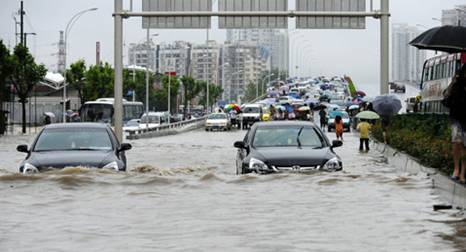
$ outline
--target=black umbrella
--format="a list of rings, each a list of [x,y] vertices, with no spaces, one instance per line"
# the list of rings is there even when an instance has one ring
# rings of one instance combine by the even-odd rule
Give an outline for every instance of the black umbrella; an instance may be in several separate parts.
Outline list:
[[[409,44],[416,47],[420,49],[426,49],[440,51],[448,52],[449,53],[466,52],[466,27],[460,26],[453,26],[447,25],[445,26],[435,27],[424,32],[414,39]]]

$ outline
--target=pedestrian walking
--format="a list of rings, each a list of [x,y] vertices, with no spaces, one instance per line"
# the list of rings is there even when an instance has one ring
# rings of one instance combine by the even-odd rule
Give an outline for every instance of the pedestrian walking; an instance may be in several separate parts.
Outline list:
[[[359,132],[360,138],[360,142],[359,151],[363,151],[364,150],[363,145],[365,145],[366,152],[369,151],[369,132],[371,128],[371,126],[365,119],[361,119],[361,122],[357,124],[357,129]]]
[[[319,110],[320,121],[320,125],[323,131],[324,129],[325,131],[326,123],[327,125],[326,120],[326,116],[327,114],[324,108],[321,108],[320,112]]]
[[[459,182],[464,183],[466,182],[465,178],[466,164],[466,113],[463,111],[466,106],[466,64],[464,64],[462,68],[456,73],[452,81],[444,94],[444,98],[442,101],[443,105],[449,108],[449,115],[451,123],[452,141],[452,152],[454,163],[454,170],[452,175],[452,179]]]
[[[338,114],[335,118],[335,123],[334,121],[335,127],[335,129],[337,140],[339,140],[343,141],[343,131],[344,127],[342,117],[339,115]]]

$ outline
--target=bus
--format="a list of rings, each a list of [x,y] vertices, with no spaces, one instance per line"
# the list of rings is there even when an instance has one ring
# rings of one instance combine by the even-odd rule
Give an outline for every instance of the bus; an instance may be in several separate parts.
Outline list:
[[[442,105],[443,93],[450,83],[457,70],[461,68],[461,65],[466,63],[466,53],[455,53],[453,54],[444,54],[427,59],[424,64],[422,74],[421,88],[422,104],[422,112],[429,113],[448,113],[449,109]]]
[[[80,116],[82,122],[101,122],[105,123],[114,124],[114,98],[101,98],[94,101],[90,101],[85,103],[80,109]],[[142,102],[130,102],[124,99],[123,100],[123,122],[125,123],[133,119],[140,119],[144,112],[144,107]]]

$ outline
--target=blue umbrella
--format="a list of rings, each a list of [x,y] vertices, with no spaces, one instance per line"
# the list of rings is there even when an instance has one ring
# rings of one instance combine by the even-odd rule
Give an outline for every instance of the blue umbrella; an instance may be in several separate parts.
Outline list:
[[[317,104],[318,102],[316,99],[310,98],[304,101],[306,102],[304,103],[309,104]]]
[[[375,98],[372,102],[373,107],[374,111],[378,113],[380,116],[385,117],[389,117],[398,113],[402,107],[401,102],[396,96],[390,95],[383,95]]]

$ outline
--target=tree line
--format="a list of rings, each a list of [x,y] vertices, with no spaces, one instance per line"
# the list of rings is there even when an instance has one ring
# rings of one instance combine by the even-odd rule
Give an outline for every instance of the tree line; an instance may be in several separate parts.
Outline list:
[[[190,76],[170,76],[149,72],[149,110],[164,111],[168,110],[168,95],[170,95],[170,103],[171,112],[176,112],[177,97],[183,97],[184,108],[188,108],[188,102],[192,103],[195,99],[199,104],[206,105],[207,82],[195,80]],[[70,65],[70,69],[66,71],[67,77],[67,83],[69,83],[70,87],[78,91],[78,95],[81,101],[81,105],[88,101],[96,100],[98,98],[114,96],[114,69],[107,63],[87,67],[84,60],[80,60]],[[137,101],[141,101],[145,104],[146,90],[146,76],[147,72],[143,70],[139,70],[123,69],[123,95],[130,101],[134,94]],[[223,92],[222,88],[216,84],[209,83],[209,102],[211,106],[218,100]],[[170,94],[168,94],[168,89],[170,83]],[[153,85],[156,83],[160,85]]]
[[[26,105],[35,85],[44,79],[48,69],[42,64],[37,64],[27,48],[21,44],[17,45],[11,53],[0,39],[0,134],[4,133],[6,126],[7,111],[3,109],[4,102],[8,101],[11,93],[17,96],[18,100],[22,105],[22,132],[26,134]],[[182,96],[186,115],[186,110],[189,101],[196,101],[200,104],[205,105],[207,92],[209,94],[210,107],[222,95],[223,89],[217,84],[209,83],[209,93],[207,90],[207,82],[195,80],[189,76],[171,76],[149,73],[149,106],[150,110],[164,111],[168,110],[168,95],[170,95],[172,112],[177,111],[176,105],[178,96]],[[87,101],[95,100],[99,98],[114,96],[114,70],[108,63],[86,66],[85,60],[77,60],[66,71],[67,84],[71,88],[77,90],[82,105]],[[133,91],[137,100],[145,103],[146,91],[146,71],[124,69],[123,76],[123,89],[125,98],[132,99]],[[170,94],[167,93],[170,81]],[[154,83],[161,83],[155,86]]]

